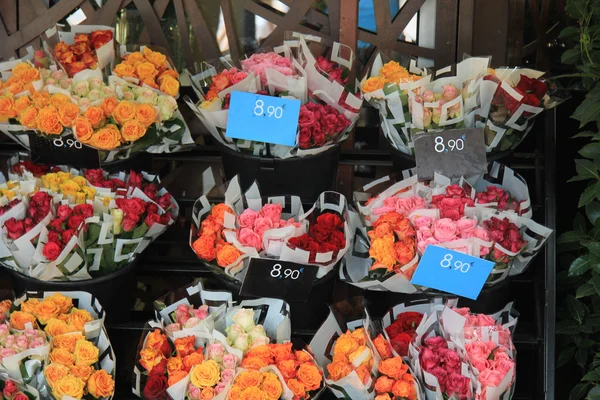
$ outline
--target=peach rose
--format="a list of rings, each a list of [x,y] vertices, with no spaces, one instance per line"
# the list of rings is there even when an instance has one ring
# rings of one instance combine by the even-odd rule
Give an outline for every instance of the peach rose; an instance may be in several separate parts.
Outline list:
[[[306,395],[306,390],[304,386],[301,382],[296,379],[288,379],[286,383],[288,387],[293,393],[296,398],[302,398]]]
[[[184,370],[178,370],[176,371],[170,372],[168,375],[168,383],[167,383],[169,387],[175,384],[185,378],[188,374],[188,372]]]
[[[69,369],[71,374],[72,375],[83,380],[83,381],[87,382],[94,371],[94,369],[92,366],[78,365],[69,365]]]
[[[58,111],[54,106],[46,106],[40,110],[38,114],[36,119],[39,130],[43,133],[51,135],[57,135],[61,134],[63,130],[63,126],[60,122],[59,118]]]
[[[80,110],[77,105],[69,101],[63,103],[58,106],[58,110],[59,120],[62,125],[66,127],[71,127],[75,119],[79,114]]]
[[[193,366],[201,364],[204,360],[204,355],[203,357],[202,353],[195,352],[188,355],[183,358],[183,364],[184,368],[186,371],[190,371]]]
[[[105,123],[105,119],[104,112],[102,108],[97,106],[91,106],[86,109],[83,115],[89,120],[92,125],[94,129],[100,128]]]
[[[52,318],[56,318],[60,313],[60,309],[54,302],[50,300],[44,299],[36,306],[34,314],[40,321],[42,325],[45,325],[48,320]]]
[[[72,128],[78,140],[83,143],[87,143],[91,138],[94,131],[91,123],[88,118],[82,116],[78,116],[73,123]]]
[[[69,350],[62,348],[55,348],[50,354],[50,362],[55,363],[61,364],[67,366],[74,365],[75,361],[75,357]]]
[[[21,124],[29,129],[37,129],[37,117],[39,113],[40,109],[34,106],[30,106],[23,110],[19,116],[19,120]]]
[[[119,102],[116,97],[106,97],[103,102],[100,106],[104,113],[104,116],[107,118],[111,116],[113,111],[119,103]]]
[[[86,310],[74,308],[69,315],[68,324],[78,330],[82,332],[84,331],[84,327],[86,323],[93,321],[93,318],[90,313]]]
[[[151,126],[153,124],[157,121],[157,112],[155,107],[149,104],[138,104],[136,111],[135,119],[147,127]]]
[[[378,368],[379,372],[391,378],[396,380],[401,379],[403,375],[407,372],[408,366],[404,363],[400,357],[394,357],[389,359],[381,361]]]
[[[60,293],[56,293],[46,298],[46,300],[54,302],[59,308],[61,313],[68,313],[73,306],[73,299]],[[73,180],[77,180],[78,177],[74,177]],[[85,184],[85,179],[84,181],[79,184]]]
[[[113,71],[117,76],[124,77],[134,77],[135,75],[134,67],[131,64],[127,63],[121,63],[117,65]]]
[[[143,137],[146,134],[147,128],[142,124],[136,120],[131,120],[126,122],[125,122],[121,128],[120,132],[122,137],[125,141],[132,142],[136,141]]]
[[[64,396],[69,396],[73,398],[80,399],[83,397],[85,388],[85,382],[79,378],[67,376],[56,381],[53,387],[52,393],[54,397],[60,399]]]
[[[217,254],[217,261],[218,265],[224,268],[229,265],[235,262],[242,254],[236,247],[228,243],[219,250]]]
[[[93,134],[89,140],[89,144],[94,147],[104,150],[111,150],[117,147],[121,144],[121,135],[117,127],[111,124],[107,124],[105,127],[100,129]]]
[[[26,324],[31,324],[34,328],[36,325],[36,319],[34,315],[21,311],[14,311],[10,316],[10,324],[13,329],[19,330],[23,330],[27,329]]]
[[[111,396],[113,394],[115,385],[112,376],[102,369],[97,371],[92,374],[87,382],[87,390],[93,397],[98,399]]]
[[[168,359],[167,364],[167,370],[169,375],[176,371],[182,371],[184,367],[183,362],[181,357],[172,357]]]
[[[44,375],[47,381],[52,388],[57,381],[64,377],[68,376],[70,371],[68,367],[61,364],[52,363],[44,368]]]
[[[265,392],[266,395],[269,400],[278,400],[282,393],[283,389],[282,385],[277,376],[272,373],[264,373],[263,376],[263,381],[261,385],[261,389]]]
[[[338,381],[352,372],[352,365],[346,362],[340,361],[335,361],[326,366],[330,376],[330,379],[334,381]]]
[[[123,125],[126,122],[135,118],[137,109],[136,104],[123,100],[113,109],[112,115],[115,120],[119,125]]]

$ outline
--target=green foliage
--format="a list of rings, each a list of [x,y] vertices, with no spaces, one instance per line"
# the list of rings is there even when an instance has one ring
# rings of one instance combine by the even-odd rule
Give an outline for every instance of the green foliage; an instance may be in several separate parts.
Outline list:
[[[586,182],[586,186],[579,198],[579,206],[582,211],[575,217],[572,231],[564,232],[557,240],[560,252],[570,251],[573,255],[569,265],[559,281],[567,293],[560,307],[556,329],[558,335],[563,335],[558,353],[557,367],[573,362],[581,368],[581,382],[570,391],[569,400],[587,399],[600,399],[600,133],[598,129],[600,125],[600,45],[600,0],[568,0],[565,9],[569,17],[577,21],[577,26],[565,27],[558,37],[573,45],[562,54],[562,63],[573,65],[588,92],[583,100],[571,117],[579,122],[581,128],[586,128],[572,137],[587,141],[578,152],[582,158],[575,160],[577,174],[568,182]]]

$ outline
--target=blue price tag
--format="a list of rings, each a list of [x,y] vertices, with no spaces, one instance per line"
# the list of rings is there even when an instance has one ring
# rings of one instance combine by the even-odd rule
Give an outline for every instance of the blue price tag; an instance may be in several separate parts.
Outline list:
[[[432,288],[475,300],[476,300],[495,264],[493,262],[437,246],[432,245],[428,245],[411,280],[412,284],[419,285]]]
[[[295,145],[301,101],[294,99],[287,99],[244,92],[232,91],[226,131],[226,137],[291,146]]]

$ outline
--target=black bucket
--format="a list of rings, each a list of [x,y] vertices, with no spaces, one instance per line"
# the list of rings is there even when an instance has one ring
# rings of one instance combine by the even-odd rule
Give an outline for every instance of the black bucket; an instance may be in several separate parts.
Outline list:
[[[131,309],[135,303],[137,282],[135,271],[136,261],[113,273],[93,279],[77,281],[44,281],[30,277],[13,270],[9,270],[12,280],[12,286],[17,297],[26,291],[57,291],[63,292],[74,291],[83,291],[91,294],[98,299],[106,313],[106,321],[110,323],[121,323],[131,321]]]
[[[292,328],[296,330],[300,329],[313,330],[318,328],[326,318],[329,312],[328,304],[331,303],[334,290],[335,278],[338,273],[337,266],[322,278],[315,281],[312,288],[309,298],[306,302],[292,301],[282,298],[290,305],[290,309],[292,321]],[[232,293],[234,301],[238,301],[254,299],[257,297],[242,296],[239,294],[242,285],[238,281],[234,282],[218,274],[213,275]]]
[[[305,202],[313,203],[322,192],[332,190],[335,184],[337,174],[340,146],[337,145],[330,149],[315,155],[285,159],[258,157],[242,152],[238,152],[219,144],[225,175],[228,181],[238,174],[243,191],[249,188],[256,179],[258,183],[262,196],[276,196],[282,193],[299,196]]]

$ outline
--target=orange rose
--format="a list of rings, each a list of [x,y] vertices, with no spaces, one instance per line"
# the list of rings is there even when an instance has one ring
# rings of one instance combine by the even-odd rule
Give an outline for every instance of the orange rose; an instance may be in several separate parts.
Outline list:
[[[75,351],[75,346],[78,340],[86,339],[82,334],[73,333],[75,334],[67,334],[55,336],[53,338],[53,347],[56,349],[66,349],[72,353]]]
[[[235,381],[235,385],[239,386],[243,390],[250,387],[258,387],[262,381],[262,377],[260,371],[245,371],[241,373],[238,376]]]
[[[133,103],[123,100],[113,109],[112,115],[115,120],[119,125],[123,125],[126,122],[135,118],[137,108],[135,103]]]
[[[321,385],[322,378],[321,374],[319,370],[315,365],[311,364],[301,364],[297,372],[297,377],[300,382],[310,391],[318,389]]]
[[[282,393],[283,389],[282,385],[277,376],[272,373],[263,373],[263,381],[261,385],[261,389],[265,392],[266,395],[269,400],[278,400]]]
[[[186,371],[190,371],[193,366],[201,364],[204,360],[202,353],[195,352],[188,355],[183,358],[183,364],[184,368]]]
[[[356,360],[363,357],[363,354],[368,354],[366,359],[361,363],[363,364],[372,362],[371,351],[367,346],[363,345],[358,347],[355,351],[349,354],[348,357],[349,362],[354,364],[355,360]]]
[[[51,337],[61,335],[72,332],[72,328],[68,326],[66,322],[55,318],[51,318],[47,323],[43,331]]]
[[[100,129],[93,134],[89,140],[89,144],[94,147],[104,150],[111,150],[117,148],[121,143],[121,136],[119,131],[115,126],[111,124],[107,124],[105,127]]]
[[[49,105],[50,99],[50,94],[47,92],[36,92],[31,95],[31,99],[32,99],[34,105],[40,108],[47,107],[45,106]]]
[[[277,363],[277,366],[280,371],[282,375],[285,379],[295,378],[296,376],[296,370],[298,365],[296,361],[294,360],[284,360]]]
[[[168,383],[167,383],[169,387],[175,384],[185,378],[188,374],[188,372],[183,370],[176,370],[178,371],[169,372],[168,379]]]
[[[351,333],[352,337],[353,337],[357,339],[360,346],[362,346],[366,345],[367,339],[368,339],[364,328],[358,328]]]
[[[149,372],[165,358],[161,351],[157,349],[146,348],[140,351],[140,364]]]
[[[273,357],[273,350],[276,346],[266,345],[262,345],[253,348],[246,353],[246,357],[257,357],[269,360]]]
[[[68,367],[60,364],[52,363],[44,368],[44,375],[47,381],[51,387],[59,380],[64,377],[68,376],[70,371]]]
[[[386,223],[379,224],[377,227],[372,230],[368,231],[368,235],[371,240],[372,241],[378,238],[381,238],[393,232],[393,229],[391,224],[386,222]]]
[[[295,358],[294,354],[292,350],[292,341],[284,344],[276,344],[271,347],[272,351],[274,357],[276,362],[279,362],[285,360],[293,359]]]
[[[27,74],[30,69],[33,67],[29,64],[24,62],[22,62],[18,64],[12,69],[12,75],[19,79],[23,79]]]
[[[242,367],[247,369],[258,370],[269,365],[267,361],[263,358],[259,357],[244,357],[243,361],[242,362]]]
[[[69,369],[71,374],[72,375],[83,380],[83,381],[87,382],[91,376],[94,372],[94,368],[92,366],[80,365],[69,365]]]
[[[211,211],[211,215],[215,218],[216,222],[222,225],[223,225],[225,212],[235,215],[235,214],[231,208],[225,204],[221,203],[214,206]]]
[[[69,350],[61,348],[52,350],[50,354],[50,362],[61,364],[67,366],[74,365],[75,361],[75,357]]]
[[[53,302],[59,307],[60,311],[60,313],[68,313],[71,309],[73,306],[73,299],[60,293],[56,293],[52,295],[45,299]]]
[[[52,318],[56,318],[60,313],[60,308],[53,302],[49,300],[45,299],[38,304],[35,310],[34,314],[40,321],[42,325],[45,325],[48,320]]]
[[[97,106],[89,106],[85,111],[83,115],[89,120],[92,125],[94,129],[100,128],[105,122],[105,118],[103,109]]]
[[[132,53],[127,54],[123,56],[124,61],[123,62],[132,66],[139,62],[145,61],[144,60],[144,56],[139,52],[134,52]]]
[[[69,325],[82,332],[84,331],[84,327],[86,323],[93,321],[93,318],[90,313],[86,310],[74,308],[69,315],[69,322],[68,320]]]
[[[390,343],[381,335],[383,334],[379,334],[373,341],[373,343],[377,351],[383,360],[390,358],[391,356],[392,358],[392,349]]]
[[[20,123],[24,126],[30,129],[37,129],[37,117],[39,113],[39,108],[34,106],[30,106],[21,112],[19,119]]]
[[[216,395],[216,393],[215,389],[211,387],[207,387],[207,388],[202,389],[201,396],[201,400],[209,400],[213,399]]]
[[[388,393],[384,393],[386,394],[381,394],[376,396],[374,400],[392,400]]]
[[[309,353],[305,351],[301,350],[299,351],[295,351],[294,353],[297,360],[300,363],[314,362],[313,359]]]
[[[360,365],[355,371],[361,381],[366,385],[368,382],[370,378],[370,372],[366,365]]]
[[[414,399],[416,398],[414,388],[411,384],[403,380],[399,380],[394,383],[392,390],[392,393],[396,396],[401,398]]]
[[[87,383],[87,390],[93,397],[98,399],[111,396],[113,394],[115,385],[112,376],[105,371],[106,370],[101,369],[93,373],[90,377]]]
[[[149,333],[148,333],[146,341],[145,348],[155,349],[156,350],[160,350],[165,342],[167,341],[167,339],[166,335],[162,333],[159,329],[155,329],[155,330]]]
[[[394,357],[389,359],[381,361],[378,368],[379,372],[391,378],[396,380],[401,379],[403,375],[407,372],[408,366],[404,363],[400,357]]]
[[[173,97],[177,96],[179,92],[180,84],[178,80],[177,79],[170,76],[165,76],[161,81],[159,87],[160,91],[161,91],[166,94]]]
[[[334,347],[334,355],[338,353],[343,353],[341,354],[348,355],[354,351],[358,348],[359,344],[357,339],[348,334],[342,334],[337,340]]]
[[[215,239],[214,235],[203,235],[193,242],[192,247],[196,254],[201,258],[207,261],[213,261],[216,257],[215,243]]]
[[[8,93],[15,95],[25,91],[25,85],[23,81],[16,81],[12,83],[7,85],[7,89]]]
[[[330,364],[329,363],[326,367],[329,373],[329,378],[334,381],[337,381],[343,378],[352,372],[352,365],[348,363],[344,362],[337,361]]]
[[[157,120],[157,115],[156,108],[149,104],[138,104],[137,106],[135,118],[137,120],[142,124],[148,127],[155,123]]]
[[[213,76],[211,84],[211,88],[214,88],[217,92],[217,94],[221,91],[225,89],[230,86],[231,82],[230,81],[229,76],[230,75],[221,73],[214,76]]]
[[[116,97],[107,97],[100,106],[103,111],[106,118],[110,117],[114,109],[115,109],[119,102]]]
[[[227,400],[239,400],[241,395],[243,391],[239,386],[232,386],[229,391],[227,395]]]
[[[157,76],[158,72],[153,64],[149,62],[140,62],[135,65],[135,73],[138,78],[141,79],[155,78]]]
[[[155,51],[153,51],[147,47],[145,48],[144,49],[144,57],[153,64],[157,67],[161,67],[166,65],[166,56],[159,52]]]
[[[306,390],[301,382],[296,379],[288,379],[286,383],[288,387],[293,393],[295,398],[302,398],[306,395]]]
[[[380,376],[375,383],[375,390],[377,394],[381,394],[385,393],[392,392],[392,388],[395,382],[395,380],[390,378],[386,376]]]
[[[12,95],[6,95],[0,97],[0,117],[15,118],[17,114],[15,107],[15,102]]]
[[[414,259],[415,255],[415,241],[411,239],[407,238],[403,241],[399,241],[394,244],[395,255],[397,260],[400,265],[405,265],[409,263]]]
[[[127,63],[121,63],[117,65],[113,71],[117,76],[124,77],[135,77],[135,72],[133,66]]]
[[[178,356],[183,357],[195,352],[194,344],[195,342],[195,336],[188,336],[181,338],[175,339],[174,343]]]
[[[142,124],[136,120],[131,120],[126,122],[125,122],[121,128],[120,132],[122,137],[126,141],[130,142],[134,142],[142,138],[146,134],[147,128]]]
[[[51,105],[57,108],[59,107],[59,105],[67,102],[71,102],[69,98],[69,97],[62,93],[55,93],[50,96],[50,105]]]
[[[332,358],[332,362],[338,362],[349,363],[348,357],[345,354],[341,353],[336,353],[338,354],[334,354]]]
[[[237,248],[230,244],[226,244],[221,248],[217,254],[217,261],[218,265],[224,268],[229,265],[235,262],[242,254]]]
[[[21,311],[32,314],[35,312],[35,309],[39,303],[39,299],[37,298],[31,298],[23,303],[22,303],[21,307]]]
[[[71,127],[75,119],[79,114],[80,110],[77,105],[69,101],[61,104],[58,107],[59,120],[62,125],[66,127]]]
[[[14,100],[14,108],[17,113],[17,114],[21,114],[25,109],[29,107],[32,103],[31,99],[27,96],[21,96]]]
[[[159,87],[155,81],[154,78],[150,77],[149,78],[141,79],[140,82],[141,84],[149,86],[155,89],[159,89]]]
[[[366,80],[362,88],[363,92],[367,93],[375,91],[383,88],[385,84],[385,79],[382,77],[378,76],[374,76]]]
[[[36,325],[36,319],[34,315],[21,311],[14,311],[10,316],[10,324],[13,329],[20,330],[26,330],[26,324],[31,324],[34,328]]]
[[[376,263],[381,264],[385,266],[390,270],[395,266],[396,262],[396,255],[394,247],[394,235],[390,233],[383,237],[373,240],[370,247],[369,252],[370,257],[374,259]]]
[[[61,134],[63,130],[63,126],[60,122],[58,112],[56,108],[52,106],[46,106],[40,110],[38,114],[36,119],[39,130],[43,133],[53,135],[57,135]]]
[[[87,143],[91,138],[94,131],[91,123],[85,116],[79,116],[74,120],[72,128],[78,140],[83,143]]]
[[[98,361],[99,349],[90,342],[86,340],[79,340],[76,344],[74,355],[75,355],[75,363],[78,365],[92,365]]]
[[[191,383],[197,387],[201,388],[212,387],[216,385],[220,379],[220,368],[216,361],[212,360],[207,360],[201,364],[194,367],[190,372],[190,379]]]
[[[169,375],[174,372],[177,371],[183,370],[184,367],[183,362],[181,357],[172,357],[168,359],[167,364],[167,370],[169,374]]]
[[[157,78],[157,82],[160,84],[163,78],[167,76],[170,76],[176,79],[179,78],[179,75],[176,70],[172,69],[167,69],[162,72],[161,72]]]
[[[412,384],[414,381],[414,377],[409,373],[407,373],[403,375],[402,380],[403,380]]]

